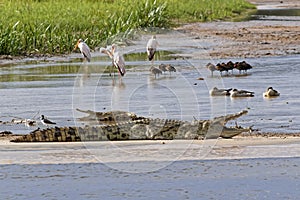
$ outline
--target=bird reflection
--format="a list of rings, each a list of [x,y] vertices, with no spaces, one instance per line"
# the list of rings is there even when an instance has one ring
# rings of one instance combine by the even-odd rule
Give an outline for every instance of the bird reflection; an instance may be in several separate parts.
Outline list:
[[[81,66],[78,72],[79,76],[79,86],[83,86],[85,82],[89,79],[90,79],[91,75],[91,74],[87,65],[85,64],[82,66]]]

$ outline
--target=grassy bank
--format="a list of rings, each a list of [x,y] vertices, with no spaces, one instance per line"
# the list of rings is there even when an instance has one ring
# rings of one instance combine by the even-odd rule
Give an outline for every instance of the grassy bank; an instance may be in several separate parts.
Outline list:
[[[116,35],[124,37],[132,33],[133,30],[151,27],[163,27],[167,28],[175,25],[174,23],[186,21],[207,21],[228,18],[238,15],[248,9],[254,7],[244,0],[188,0],[184,1],[178,0],[92,0],[66,0],[62,1],[58,0],[16,0],[12,1],[8,0],[2,0],[0,12],[0,55],[18,55],[41,54],[61,54],[71,52],[78,38],[87,39],[87,43],[93,49]]]

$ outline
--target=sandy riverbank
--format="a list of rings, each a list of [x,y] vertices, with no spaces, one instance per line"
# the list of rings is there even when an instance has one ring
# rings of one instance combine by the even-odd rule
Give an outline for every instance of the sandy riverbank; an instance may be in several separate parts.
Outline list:
[[[0,142],[0,164],[48,164],[71,163],[111,163],[155,161],[160,162],[169,162],[183,160],[199,160],[222,159],[237,159],[260,158],[295,157],[299,157],[300,147],[300,137],[281,137],[239,136],[232,139],[200,140],[168,140],[162,141],[158,140],[148,141],[112,141],[96,142],[56,143],[12,143],[7,140],[2,139]]]

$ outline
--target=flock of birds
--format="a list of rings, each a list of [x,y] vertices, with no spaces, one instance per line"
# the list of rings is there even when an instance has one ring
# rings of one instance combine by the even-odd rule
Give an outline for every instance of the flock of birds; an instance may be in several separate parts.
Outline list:
[[[209,63],[206,65],[207,69],[211,71],[211,75],[213,76],[213,72],[215,71],[219,71],[222,77],[222,72],[225,71],[226,71],[227,75],[231,70],[233,75],[233,70],[235,69],[239,70],[240,75],[241,73],[242,72],[247,73],[247,69],[248,70],[252,69],[252,66],[245,61],[239,62],[232,63],[234,62],[230,61],[226,62],[228,63],[219,63],[215,65],[211,63]]]
[[[157,68],[153,66],[154,58],[158,46],[158,42],[154,34],[148,41],[146,46],[147,56],[149,61],[151,61],[151,65],[150,72],[156,77],[166,72],[172,73],[177,71],[172,65],[168,64],[160,64]],[[245,61],[233,63],[232,61],[224,62],[215,64],[209,63],[206,66],[207,69],[211,71],[211,75],[213,76],[214,71],[219,71],[221,75],[225,71],[228,75],[230,70],[233,75],[233,70],[235,69],[239,70],[239,73],[247,73],[247,71],[253,68],[250,64]],[[112,60],[112,64],[119,72],[120,76],[124,76],[126,72],[125,67],[125,62],[123,56],[117,51],[117,47],[114,43],[113,45],[106,48],[101,47],[100,52],[105,54],[109,56]],[[254,92],[249,91],[245,90],[231,89],[233,88],[227,89],[219,89],[216,87],[210,90],[210,96],[220,96],[243,97],[254,97]],[[79,39],[74,49],[75,50],[79,48],[84,58],[90,63],[91,57],[90,49],[88,46],[82,39]],[[270,86],[263,94],[264,97],[275,97],[281,94]]]
[[[151,66],[150,71],[155,77],[160,75],[161,74],[166,72],[167,71],[171,73],[172,72],[176,72],[176,70],[172,65],[168,64],[163,64],[159,65],[159,68],[153,67],[154,57],[157,50],[158,42],[155,35],[154,35],[148,40],[147,44],[146,49],[148,60],[151,61]],[[114,43],[110,46],[105,47],[107,48],[102,47],[100,48],[100,52],[105,54],[111,58],[112,62],[112,66],[114,66],[118,71],[120,76],[124,76],[126,72],[125,67],[125,62],[124,57],[117,51],[117,47]],[[78,47],[80,49],[81,55],[82,53],[84,59],[86,59],[89,63],[91,60],[91,54],[89,46],[81,39],[79,39],[76,44],[74,48],[74,52]]]
[[[154,58],[158,46],[158,42],[155,35],[148,40],[146,47],[146,50],[148,59],[151,63],[150,72],[156,77],[166,72],[172,73],[177,71],[172,65],[168,64],[159,64],[158,68],[153,66]],[[230,70],[233,75],[233,69],[239,70],[239,74],[243,73],[247,74],[247,71],[253,68],[252,66],[245,61],[240,62],[236,62],[228,61],[227,63],[223,62],[215,65],[211,63],[206,64],[206,68],[211,71],[211,76],[213,76],[214,71],[220,71],[221,77],[224,70],[228,76]],[[109,56],[112,61],[112,65],[119,71],[120,76],[124,76],[126,72],[125,67],[125,62],[123,57],[117,50],[117,46],[114,44],[105,48],[101,47],[100,52],[105,54]],[[229,89],[219,89],[215,87],[210,90],[210,96],[219,96],[242,97],[254,97],[254,92],[245,90],[240,90],[231,88]],[[79,48],[84,58],[90,63],[91,57],[90,49],[88,46],[82,39],[79,39],[74,49],[75,50]],[[263,94],[264,97],[276,97],[281,94],[270,86]],[[43,124],[52,124],[52,122],[48,120],[42,115],[41,119]]]
[[[222,96],[239,97],[254,97],[254,92],[245,90],[240,90],[231,88],[227,89],[219,89],[216,87],[215,87],[210,90],[210,95],[213,96]],[[263,93],[263,97],[265,97],[267,98],[280,96],[280,93],[276,90],[272,88],[274,87],[268,87],[266,91]]]

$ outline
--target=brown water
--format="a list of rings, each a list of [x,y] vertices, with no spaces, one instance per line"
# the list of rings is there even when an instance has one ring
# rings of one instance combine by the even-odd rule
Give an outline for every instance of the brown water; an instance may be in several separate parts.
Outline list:
[[[0,120],[9,121],[13,118],[38,118],[42,113],[60,126],[83,125],[75,119],[84,115],[75,110],[78,108],[99,111],[124,110],[136,113],[143,116],[189,120],[198,119],[209,119],[216,116],[238,112],[244,109],[249,109],[249,114],[239,119],[240,125],[249,126],[264,131],[289,132],[296,132],[300,130],[300,96],[298,90],[300,70],[299,55],[292,56],[248,59],[246,61],[255,67],[245,76],[239,76],[237,71],[232,75],[220,77],[217,72],[213,78],[204,66],[212,60],[202,59],[172,59],[166,55],[171,53],[160,52],[162,56],[156,58],[155,65],[162,63],[169,63],[176,67],[177,72],[171,74],[167,73],[156,79],[149,73],[150,63],[145,60],[146,55],[139,50],[131,51],[127,54],[135,53],[134,56],[125,56],[127,67],[127,73],[121,80],[116,73],[114,78],[104,71],[110,64],[109,60],[102,56],[94,57],[91,63],[82,63],[77,59],[69,63],[52,63],[18,64],[1,67],[0,76],[0,91],[1,95]],[[255,92],[255,97],[234,99],[227,97],[210,97],[209,90],[215,86],[222,88],[231,88],[246,89]],[[5,124],[0,126],[0,131],[8,130],[17,133],[27,133],[38,127],[29,128],[22,125]],[[281,97],[270,99],[263,98],[262,93],[271,85],[281,93]],[[231,61],[241,61],[236,58]],[[39,127],[46,128],[39,123]],[[196,80],[200,77],[205,80]]]

